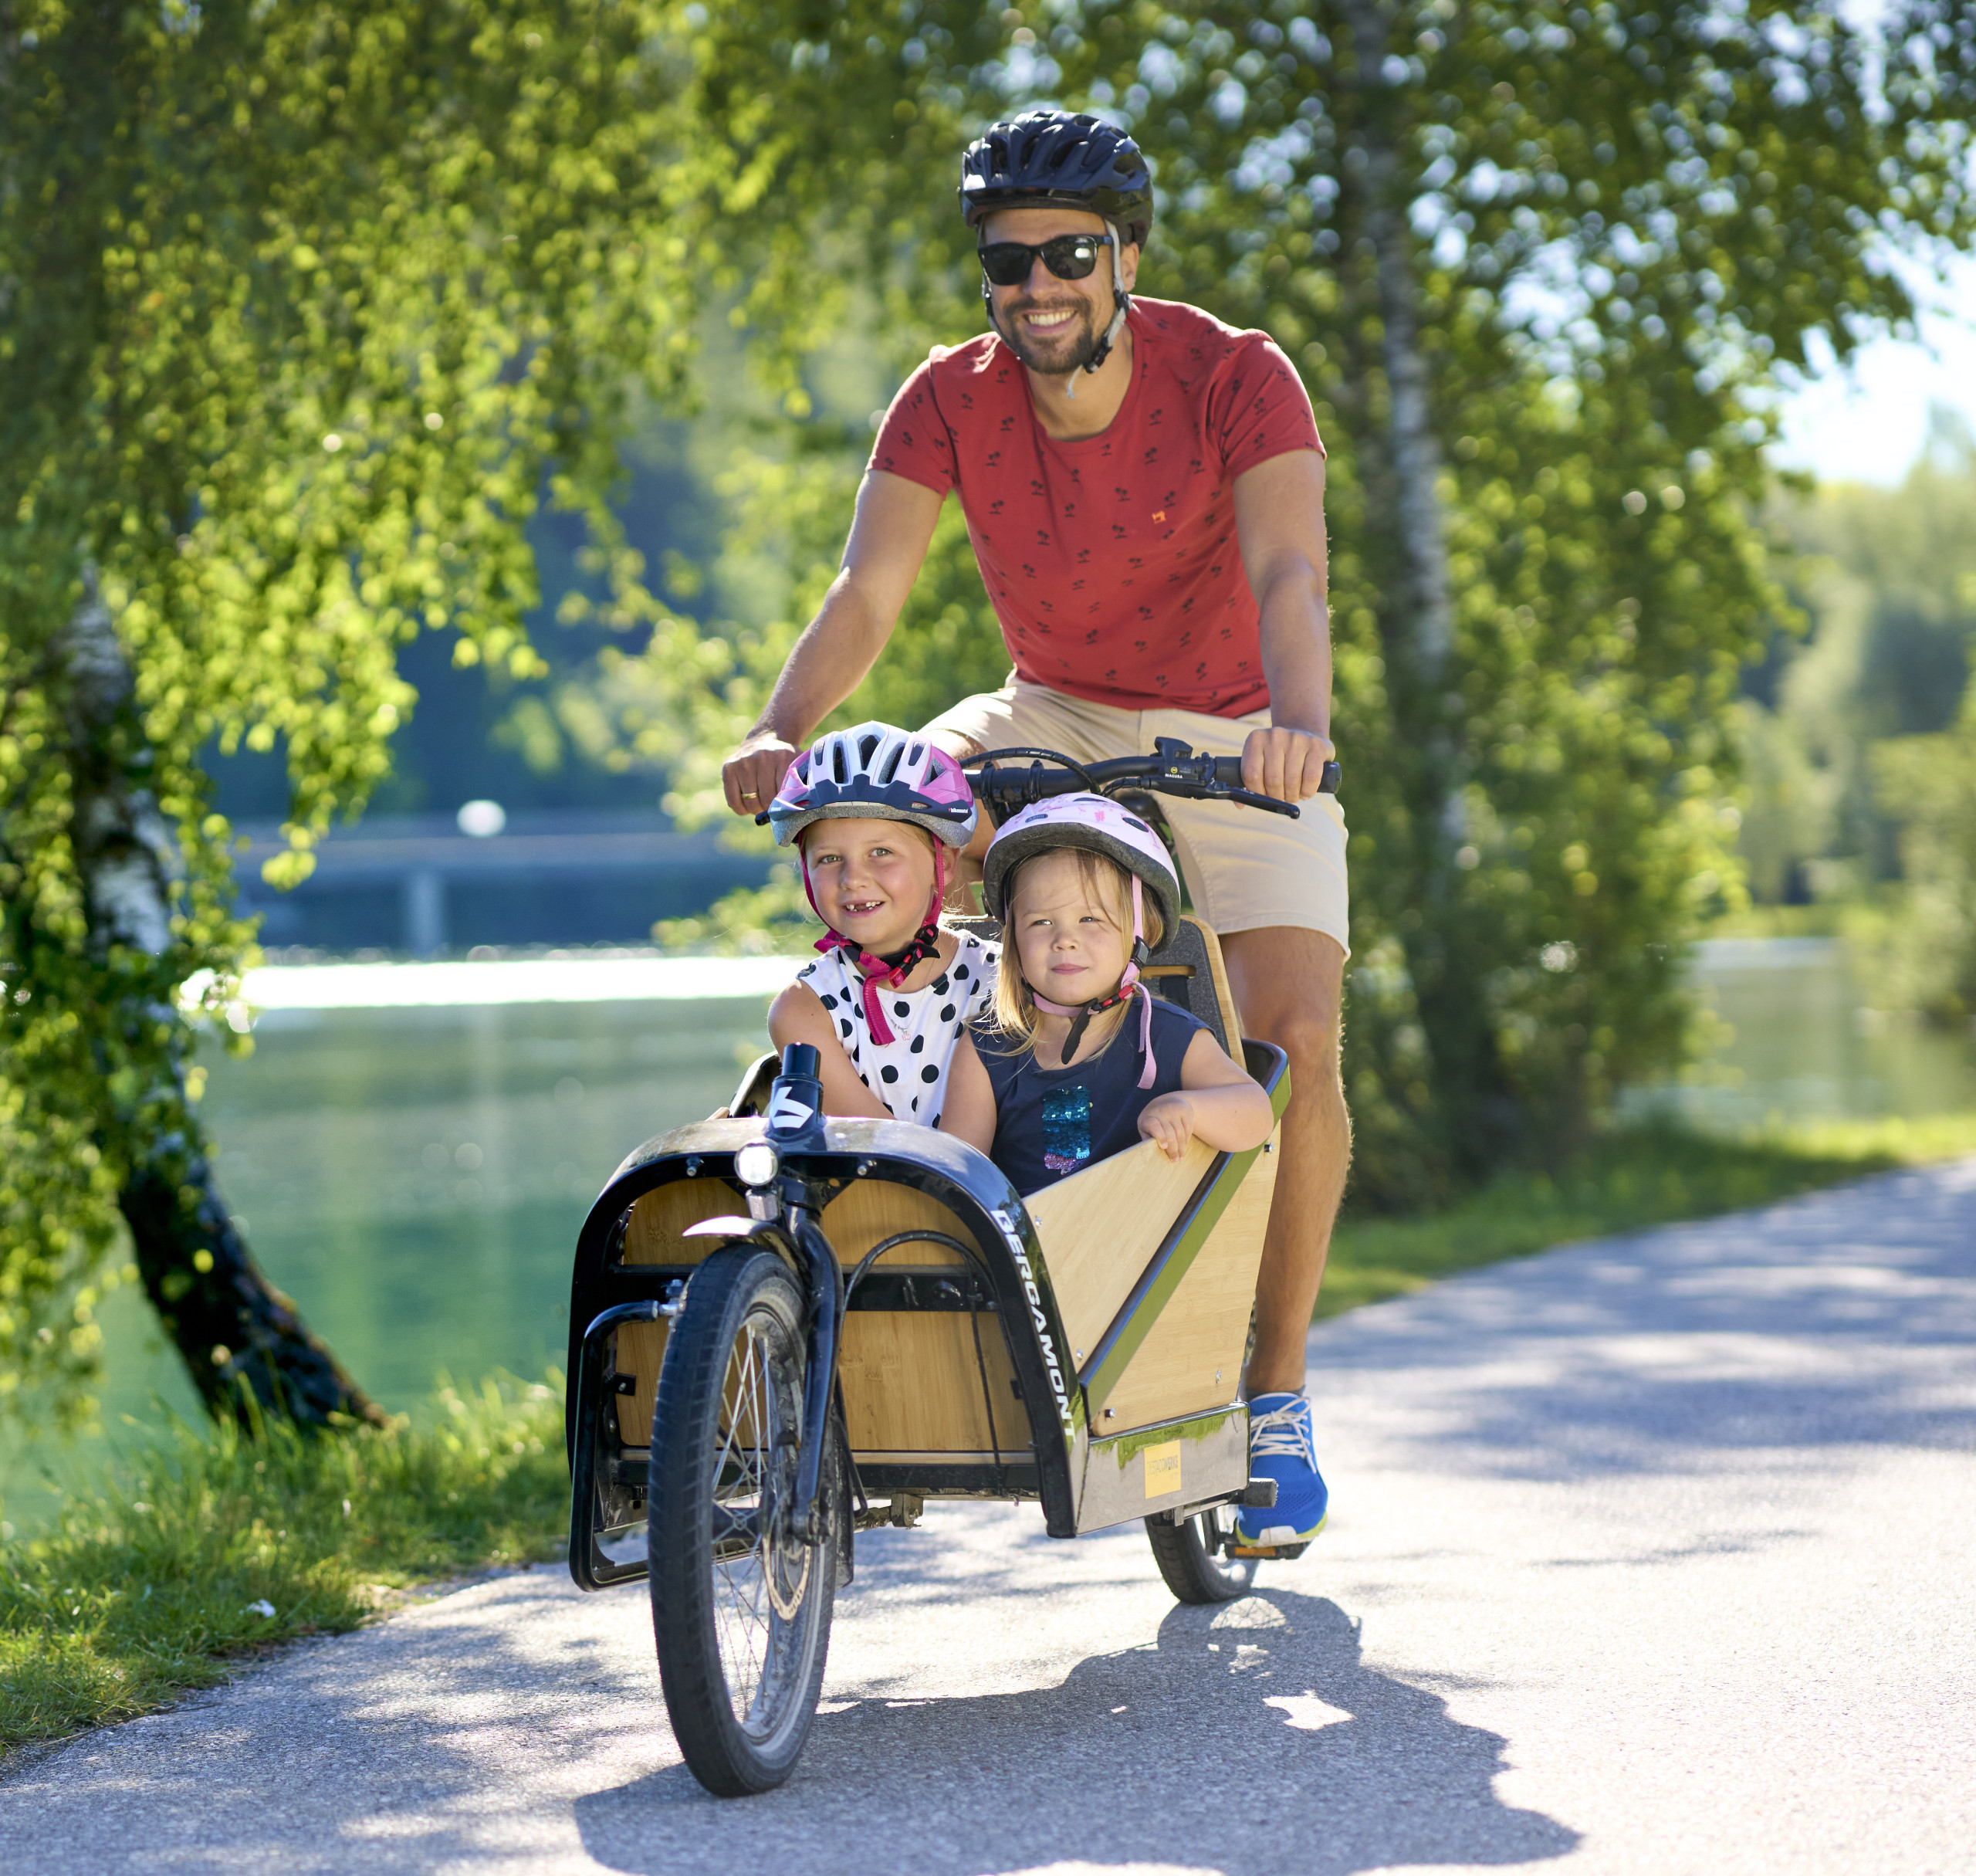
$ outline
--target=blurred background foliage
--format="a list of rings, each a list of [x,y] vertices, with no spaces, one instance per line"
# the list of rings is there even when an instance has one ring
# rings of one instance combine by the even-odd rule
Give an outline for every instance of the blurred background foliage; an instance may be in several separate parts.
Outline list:
[[[1837,485],[1776,494],[1765,513],[1780,574],[1789,589],[1802,630],[1776,633],[1747,679],[1737,728],[1747,777],[1740,841],[1759,923],[1776,930],[1842,931],[1860,961],[1874,1006],[1961,1021],[1976,1008],[1976,703],[1968,680],[1976,632],[1976,438],[1954,413],[1937,410],[1925,452],[1898,489]]]

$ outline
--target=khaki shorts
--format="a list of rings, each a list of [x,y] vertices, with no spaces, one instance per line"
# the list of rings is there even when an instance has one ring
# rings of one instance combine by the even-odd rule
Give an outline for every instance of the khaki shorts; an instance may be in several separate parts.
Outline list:
[[[1336,799],[1326,794],[1304,801],[1296,821],[1239,805],[1158,797],[1177,848],[1185,882],[1196,913],[1219,934],[1277,926],[1313,930],[1329,936],[1349,955],[1345,824]],[[1238,755],[1250,730],[1269,726],[1267,711],[1233,720],[1176,709],[1138,711],[1091,703],[1017,680],[999,692],[966,699],[925,727],[985,749],[1034,746],[1088,762],[1151,753],[1155,737],[1168,735],[1213,756]]]

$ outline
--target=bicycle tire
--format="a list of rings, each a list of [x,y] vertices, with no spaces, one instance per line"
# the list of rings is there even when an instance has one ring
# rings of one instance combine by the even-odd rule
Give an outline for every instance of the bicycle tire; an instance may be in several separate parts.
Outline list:
[[[1220,1549],[1217,1510],[1210,1509],[1176,1526],[1163,1516],[1148,1517],[1144,1522],[1161,1576],[1176,1599],[1184,1604],[1207,1605],[1235,1600],[1249,1591],[1254,1583],[1257,1566],[1254,1559],[1230,1558]]]
[[[787,1531],[801,1427],[805,1354],[801,1292],[780,1258],[746,1245],[718,1250],[695,1271],[661,1361],[650,1452],[647,1504],[650,1593],[662,1689],[675,1739],[693,1776],[716,1796],[751,1796],[778,1786],[792,1772],[810,1730],[824,1669],[846,1505],[845,1477],[832,1438],[820,1487],[822,1541],[804,1546]]]

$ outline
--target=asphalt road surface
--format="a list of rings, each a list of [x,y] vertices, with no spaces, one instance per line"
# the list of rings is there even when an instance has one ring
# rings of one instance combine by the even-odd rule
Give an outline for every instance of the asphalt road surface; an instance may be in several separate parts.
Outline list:
[[[1559,1251],[1343,1318],[1313,1333],[1313,1393],[1335,1502],[1332,1526],[1301,1562],[1268,1568],[1253,1597],[1216,1611],[1175,1607],[1136,1527],[1071,1544],[1047,1541],[1034,1508],[936,1509],[920,1530],[861,1538],[857,1584],[841,1597],[824,1708],[798,1774],[777,1794],[737,1803],[706,1798],[680,1764],[664,1719],[641,1589],[584,1597],[554,1569],[481,1583],[360,1634],[309,1646],[170,1713],[84,1738],[0,1782],[0,1868],[12,1872],[777,1871],[837,1876],[1104,1870],[1286,1876],[1469,1868],[1588,1872],[1968,1872],[1976,1855],[1976,1162],[1877,1180],[1756,1214]]]

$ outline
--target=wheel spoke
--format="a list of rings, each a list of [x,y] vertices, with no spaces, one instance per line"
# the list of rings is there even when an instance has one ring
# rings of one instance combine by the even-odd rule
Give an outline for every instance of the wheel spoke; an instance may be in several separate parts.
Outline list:
[[[673,1728],[689,1764],[710,1789],[728,1793],[766,1789],[783,1776],[809,1725],[829,1630],[831,1551],[793,1541],[791,1511],[803,1429],[804,1351],[800,1295],[776,1258],[735,1248],[717,1253],[695,1278],[675,1335],[684,1381],[670,1368],[661,1378],[661,1399],[668,1402],[663,1488],[651,1495],[654,1623]],[[833,1464],[824,1481],[831,1529],[844,1516],[842,1469]],[[662,1443],[655,1430],[655,1466]]]
[[[798,1604],[810,1559],[788,1542],[787,1476],[800,1417],[796,1377],[787,1360],[778,1361],[753,1322],[746,1321],[732,1352],[722,1392],[722,1426],[713,1466],[718,1502],[726,1514],[711,1563],[718,1644],[732,1710],[737,1722],[752,1731],[773,1719],[796,1637],[780,1610]]]

